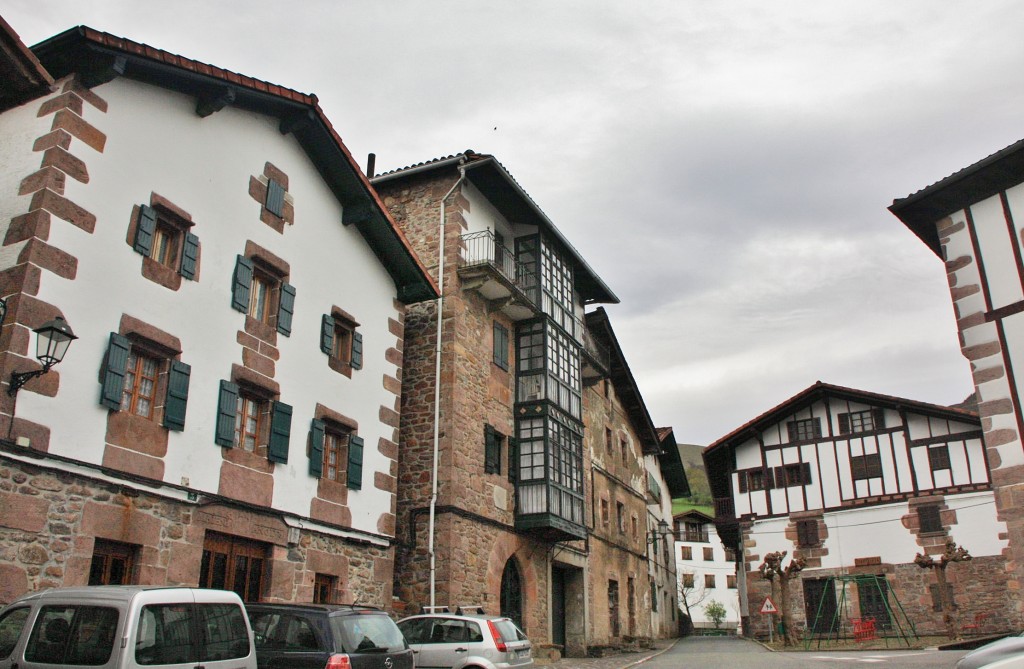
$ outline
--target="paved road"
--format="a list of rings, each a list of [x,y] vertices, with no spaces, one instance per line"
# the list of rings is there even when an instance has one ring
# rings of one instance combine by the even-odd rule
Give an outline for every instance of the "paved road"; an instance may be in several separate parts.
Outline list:
[[[734,638],[712,637],[690,637],[682,640],[665,653],[652,658],[643,665],[644,669],[679,669],[691,667],[695,669],[733,669],[747,667],[754,669],[842,669],[868,665],[898,669],[917,667],[933,669],[952,669],[958,659],[964,655],[965,651],[943,651],[931,650],[909,651],[840,651],[772,652],[752,641]]]
[[[669,649],[644,661],[632,669],[776,669],[837,669],[873,666],[882,668],[901,669],[918,667],[932,669],[953,669],[957,661],[967,651],[914,650],[910,651],[886,650],[882,651],[772,652],[752,641],[730,637],[690,637],[681,640]],[[621,655],[620,669],[639,659]],[[569,658],[557,664],[572,663]]]

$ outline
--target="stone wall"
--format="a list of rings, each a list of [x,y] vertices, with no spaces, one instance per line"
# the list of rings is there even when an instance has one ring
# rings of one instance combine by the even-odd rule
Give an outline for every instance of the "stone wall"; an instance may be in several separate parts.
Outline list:
[[[22,461],[0,455],[0,605],[26,592],[46,588],[87,584],[96,539],[115,541],[135,547],[134,567],[131,581],[138,584],[195,586],[199,583],[204,536],[208,530],[263,542],[267,547],[268,570],[264,582],[263,601],[312,601],[314,574],[326,574],[338,578],[337,601],[358,602],[388,608],[392,601],[392,548],[347,541],[338,537],[307,530],[300,531],[297,543],[288,543],[288,529],[280,516],[202,498],[193,503]]]

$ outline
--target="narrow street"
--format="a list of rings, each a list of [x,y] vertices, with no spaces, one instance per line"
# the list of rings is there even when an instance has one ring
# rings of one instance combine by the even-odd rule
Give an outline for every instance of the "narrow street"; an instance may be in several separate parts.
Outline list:
[[[861,651],[844,651],[772,652],[752,641],[730,637],[688,637],[679,641],[672,649],[643,663],[644,669],[735,669],[739,667],[793,669],[817,669],[828,667],[858,666],[868,664],[875,666],[898,668],[925,667],[932,669],[952,669],[966,651],[913,650],[909,651],[885,650]]]

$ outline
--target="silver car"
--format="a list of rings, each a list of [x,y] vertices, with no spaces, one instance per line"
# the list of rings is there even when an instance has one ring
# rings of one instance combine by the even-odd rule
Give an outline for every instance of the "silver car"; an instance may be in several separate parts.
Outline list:
[[[1024,635],[1016,635],[1001,639],[975,649],[963,657],[956,665],[957,669],[980,669],[998,661],[1006,660],[1011,663],[1005,666],[1014,666],[1010,658],[1015,658],[1024,665],[1024,660],[1020,659],[1024,656]]]
[[[398,626],[415,654],[416,669],[462,669],[470,667],[484,669],[521,669],[533,664],[532,645],[524,633],[508,617],[488,616],[483,614],[467,615],[441,613],[417,615],[405,618],[398,622]]]

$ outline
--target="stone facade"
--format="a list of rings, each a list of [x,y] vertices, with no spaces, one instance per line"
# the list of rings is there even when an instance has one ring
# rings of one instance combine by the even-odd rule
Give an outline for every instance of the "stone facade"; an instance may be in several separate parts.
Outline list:
[[[337,579],[337,601],[355,601],[386,606],[391,600],[391,569],[393,549],[386,546],[369,546],[306,530],[290,532],[279,516],[240,508],[228,502],[208,500],[194,502],[138,491],[113,482],[32,464],[0,452],[0,605],[30,591],[52,587],[87,585],[96,540],[109,540],[139,547],[132,568],[131,582],[153,585],[197,586],[204,536],[209,532],[222,532],[260,542],[268,548],[268,585],[262,601],[312,601],[315,575],[326,575]]]

